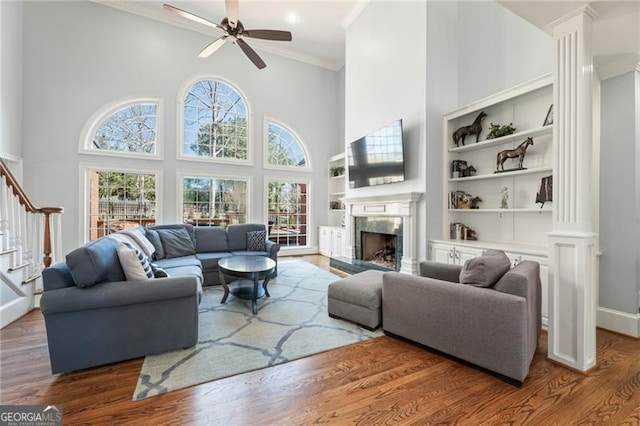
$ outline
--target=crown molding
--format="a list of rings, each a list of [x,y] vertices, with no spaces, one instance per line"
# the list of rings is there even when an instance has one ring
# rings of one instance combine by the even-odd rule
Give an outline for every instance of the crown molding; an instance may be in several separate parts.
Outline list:
[[[630,54],[624,54],[605,57],[596,57],[594,63],[600,80],[605,80],[624,74],[635,71],[640,72],[640,53],[632,53]]]
[[[580,7],[565,15],[551,22],[546,26],[553,32],[553,28],[573,18],[578,15],[585,14],[589,16],[595,21],[599,15],[589,4],[585,4]]]
[[[341,26],[346,29],[353,23],[366,7],[371,0],[360,0],[356,2],[356,3],[350,11],[341,22]]]

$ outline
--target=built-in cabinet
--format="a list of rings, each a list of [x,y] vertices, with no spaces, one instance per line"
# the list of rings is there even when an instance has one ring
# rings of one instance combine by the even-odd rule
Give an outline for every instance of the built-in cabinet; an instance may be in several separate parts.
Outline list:
[[[443,199],[444,215],[442,238],[429,241],[429,258],[439,262],[462,265],[468,259],[481,255],[485,249],[503,249],[514,266],[524,260],[537,261],[541,268],[543,325],[547,325],[548,311],[547,304],[548,258],[547,235],[552,229],[553,202],[549,200],[539,204],[539,193],[545,191],[550,199],[553,169],[553,77],[548,75],[514,87],[448,113],[444,118]],[[463,145],[460,137],[456,146],[454,132],[467,133],[462,128],[472,125],[481,113],[486,114],[476,143],[476,134],[467,134]],[[500,126],[509,125],[516,129],[512,134],[489,138],[492,124]],[[521,167],[517,156],[510,158],[515,152],[503,152],[517,149],[522,143],[527,144]],[[500,158],[507,158],[501,166]]]
[[[346,237],[346,232],[344,227],[319,226],[319,250],[320,254],[330,257],[340,257],[344,256]]]
[[[490,249],[497,249],[504,250],[514,266],[525,260],[538,262],[540,265],[541,287],[542,295],[542,307],[541,312],[543,325],[547,327],[548,321],[548,299],[547,295],[548,287],[548,258],[546,250],[533,250],[528,246],[496,244],[477,242],[455,242],[444,240],[431,240],[429,246],[429,259],[442,263],[463,265],[467,259],[482,255],[483,251]]]

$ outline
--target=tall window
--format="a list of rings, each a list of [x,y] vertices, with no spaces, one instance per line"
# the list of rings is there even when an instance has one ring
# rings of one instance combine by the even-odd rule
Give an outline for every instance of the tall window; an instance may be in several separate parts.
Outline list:
[[[280,244],[285,247],[302,246],[307,246],[308,202],[308,183],[296,181],[274,180],[269,180],[267,184],[268,198],[267,203],[268,211],[269,239]]]
[[[309,168],[309,163],[306,152],[303,145],[293,133],[293,132],[281,125],[274,122],[268,122],[267,155],[267,165],[272,166],[302,168]]]
[[[136,99],[119,100],[106,105],[93,114],[82,131],[80,151],[84,153],[106,155],[160,157],[159,152],[159,118],[161,114],[161,101],[156,98],[134,98]]]
[[[182,196],[183,200],[182,213],[184,222],[196,225],[223,225],[247,222],[247,194],[248,180],[239,178],[221,178],[185,176],[182,179]]]
[[[183,140],[182,153],[187,156],[215,159],[238,161],[248,161],[248,120],[247,105],[241,94],[231,86],[225,82],[213,79],[199,81],[189,88],[184,97],[183,116]]]
[[[93,240],[128,227],[146,226],[155,224],[157,215],[156,204],[157,187],[157,174],[106,170],[90,170],[89,175],[89,239]]]

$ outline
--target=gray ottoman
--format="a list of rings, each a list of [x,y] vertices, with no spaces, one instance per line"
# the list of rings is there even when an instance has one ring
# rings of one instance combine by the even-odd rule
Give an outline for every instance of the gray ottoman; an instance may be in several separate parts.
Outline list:
[[[328,288],[328,313],[330,317],[344,319],[358,324],[370,330],[374,330],[380,326],[381,322],[381,307],[382,281],[383,271],[373,270],[368,270],[337,281],[330,284]]]

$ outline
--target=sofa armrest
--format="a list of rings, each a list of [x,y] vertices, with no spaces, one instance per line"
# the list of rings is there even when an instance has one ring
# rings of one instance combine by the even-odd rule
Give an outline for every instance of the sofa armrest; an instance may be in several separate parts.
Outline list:
[[[462,265],[439,263],[441,262],[427,261],[420,262],[420,276],[425,277],[457,283],[459,282],[460,273],[462,269]]]
[[[171,277],[137,281],[123,281],[103,283],[84,288],[76,287],[70,287],[44,292],[41,299],[41,310],[44,315],[124,306],[129,305],[159,302],[173,299],[193,297],[197,300],[198,290],[196,277],[191,276]]]
[[[277,254],[279,251],[281,247],[279,243],[276,243],[270,240],[266,240],[266,251],[269,253],[269,257],[275,260],[277,258]]]
[[[419,343],[520,381],[527,376],[532,354],[530,345],[529,324],[526,302],[524,298],[490,289],[397,273],[386,273],[383,277],[383,327],[385,331]]]

